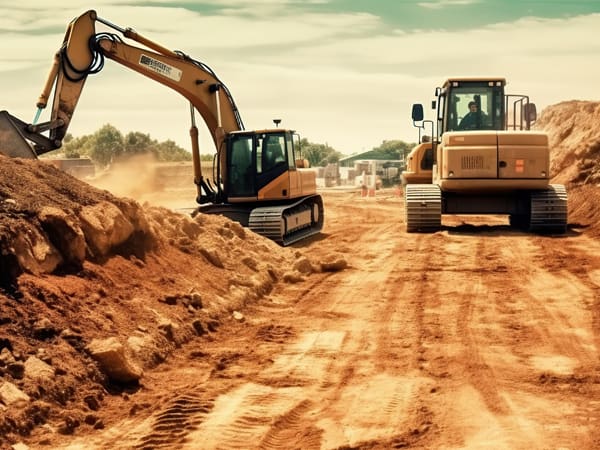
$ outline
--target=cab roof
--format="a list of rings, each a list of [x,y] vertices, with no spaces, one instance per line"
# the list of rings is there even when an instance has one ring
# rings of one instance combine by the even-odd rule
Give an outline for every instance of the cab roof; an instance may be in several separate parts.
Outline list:
[[[272,129],[249,130],[238,130],[232,131],[228,134],[233,134],[231,135],[237,134],[241,135],[246,134],[270,134],[275,133],[282,134],[287,132],[292,133],[296,132],[295,131],[290,129],[282,128],[274,128]]]
[[[503,77],[451,77],[446,80],[443,85],[444,88],[450,86],[454,82],[491,82],[495,84],[499,81],[503,87],[506,85],[506,79]]]

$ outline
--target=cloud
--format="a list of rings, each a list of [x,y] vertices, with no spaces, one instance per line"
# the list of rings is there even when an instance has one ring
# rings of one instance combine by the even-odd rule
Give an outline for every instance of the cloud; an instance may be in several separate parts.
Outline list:
[[[448,7],[457,6],[465,6],[478,3],[481,1],[479,0],[438,0],[436,1],[422,2],[418,2],[417,5],[424,8],[429,9],[440,9]]]
[[[121,2],[103,0],[94,3],[100,16],[122,27],[132,27],[142,35],[169,48],[181,50],[211,66],[231,91],[240,109],[245,125],[250,129],[268,127],[275,116],[283,118],[282,126],[296,129],[312,142],[324,142],[347,154],[371,148],[388,139],[416,140],[417,134],[410,119],[411,104],[417,102],[428,105],[436,88],[449,76],[506,76],[511,92],[530,95],[539,107],[571,98],[589,99],[596,94],[596,81],[600,76],[600,42],[592,38],[600,25],[600,14],[550,20],[531,17],[463,31],[389,29],[382,18],[370,13],[327,13],[308,8],[304,2],[264,0],[252,5],[264,14],[245,15],[241,0],[202,2],[228,10],[208,13],[193,9],[198,2],[162,1],[159,6],[150,2],[128,2],[125,7]],[[143,131],[158,139],[171,139],[188,148],[189,107],[180,95],[111,61],[106,61],[104,71],[88,79],[70,128],[74,135],[89,134],[109,122],[124,131]],[[61,44],[68,21],[88,8],[86,3],[75,1],[58,13],[49,13],[47,3],[40,2],[35,14],[0,7],[0,83],[3,103],[0,107],[26,120],[31,117],[54,53]],[[200,140],[204,151],[211,151],[212,142],[206,136]]]

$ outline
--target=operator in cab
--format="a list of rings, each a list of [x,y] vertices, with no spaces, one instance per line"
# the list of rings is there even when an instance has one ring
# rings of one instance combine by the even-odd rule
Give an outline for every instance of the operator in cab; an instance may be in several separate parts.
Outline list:
[[[479,110],[477,103],[475,101],[471,101],[468,105],[470,111],[463,117],[458,126],[458,130],[470,130],[481,129],[486,124],[488,120],[487,116],[484,112]]]

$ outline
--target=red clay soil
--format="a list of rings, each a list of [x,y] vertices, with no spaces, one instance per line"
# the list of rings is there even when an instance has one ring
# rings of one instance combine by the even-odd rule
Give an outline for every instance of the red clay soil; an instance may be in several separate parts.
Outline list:
[[[86,349],[92,340],[113,337],[122,343],[140,340],[135,357],[145,371],[156,367],[181,345],[195,337],[217,331],[223,317],[271,291],[273,285],[284,279],[294,281],[294,263],[308,263],[298,252],[283,248],[220,216],[191,216],[175,213],[166,208],[147,205],[143,208],[131,200],[117,197],[105,190],[97,189],[40,160],[10,159],[0,155],[0,353],[0,388],[7,382],[29,397],[28,401],[0,405],[0,440],[3,444],[14,443],[48,421],[58,421],[61,433],[70,433],[78,427],[99,428],[103,426],[97,415],[106,393],[126,390],[132,387],[112,380],[101,371]],[[60,264],[50,273],[19,259],[19,250],[14,244],[18,236],[34,236],[26,241],[34,254],[40,247],[40,236],[47,238],[43,243],[52,247],[57,230],[46,227],[40,218],[42,208],[53,207],[66,212],[77,221],[86,207],[93,207],[104,202],[115,205],[137,220],[144,219],[148,223],[106,254],[96,255],[89,247],[81,264]],[[52,369],[47,377],[28,371],[26,362],[33,357]]]
[[[534,128],[547,132],[549,136],[549,142],[551,150],[551,172],[554,183],[565,184],[569,192],[569,222],[581,224],[588,228],[588,232],[595,237],[599,236],[600,228],[598,217],[598,210],[599,200],[596,187],[600,186],[600,126],[600,102],[571,100],[552,105],[544,109]]]
[[[399,232],[401,219],[392,212],[401,209],[399,197],[358,204],[357,198],[323,194],[329,203],[345,202],[339,213],[329,216],[322,242],[314,239],[308,248],[283,248],[221,217],[200,215],[193,219],[166,207],[119,197],[68,175],[46,162],[0,157],[0,449],[25,441],[49,449],[62,437],[91,435],[105,427],[116,410],[109,408],[111,397],[128,398],[137,395],[139,380],[126,382],[110,376],[91,355],[90,343],[115,338],[148,378],[188,343],[201,337],[206,344],[225,337],[219,331],[238,332],[235,323],[244,321],[244,312],[273,292],[298,286],[297,298],[326,296],[328,291],[346,287],[355,304],[366,315],[379,304],[379,296],[369,305],[358,305],[362,294],[353,294],[362,284],[348,279],[347,284],[311,285],[305,279],[347,266],[344,259],[363,258],[374,261],[394,250],[389,261],[400,261],[393,239]],[[598,165],[600,104],[574,101],[552,106],[544,111],[536,127],[547,130],[551,137],[554,181],[569,185],[569,228],[596,241],[600,235],[600,169]],[[99,251],[87,237],[84,258],[65,257],[59,228],[50,226],[42,212],[54,207],[82,229],[86,210],[114,204],[130,224],[131,232],[104,251]],[[435,441],[445,429],[434,427],[434,414],[439,420],[445,413],[432,404],[415,408],[416,425],[394,441],[384,440],[380,447],[367,444],[353,448],[383,448],[412,446],[428,449],[427,442],[442,442],[447,446],[461,446],[453,428],[445,430],[450,438]],[[473,233],[452,236],[447,231],[402,242],[403,248],[416,262],[435,250],[437,243],[448,241],[446,259]],[[414,316],[414,324],[424,328],[416,338],[431,340],[417,349],[421,356],[431,354],[439,340],[453,332],[450,328],[427,335],[437,322],[423,319],[440,305],[434,304]],[[430,372],[439,372],[438,385],[425,386],[430,397],[452,384],[452,365],[442,367],[441,361],[450,359],[458,344],[447,344],[448,354],[432,358]],[[263,343],[267,337],[275,343],[291,339],[293,327],[274,324],[256,331]],[[411,267],[385,270],[392,280],[414,279],[431,286],[435,277],[411,272]],[[487,249],[499,237],[494,230],[488,240],[481,240],[473,251],[490,251],[489,264],[511,250]],[[394,298],[411,298],[410,305],[423,307],[428,291],[417,286],[416,290],[394,294]],[[403,320],[394,306],[387,306],[373,330],[387,330],[389,314]],[[311,406],[312,401],[304,401],[285,418],[288,427]],[[571,382],[596,395],[594,376]],[[412,351],[413,342],[400,337],[411,331],[408,327],[395,337],[401,348]],[[323,436],[313,428],[304,431],[305,442],[318,442]],[[334,312],[336,300],[324,320],[348,318],[349,311]],[[521,325],[514,325],[511,336],[527,341]],[[379,247],[355,247],[365,236]],[[540,382],[547,393],[555,379],[547,376]],[[498,264],[488,270],[472,267],[472,275],[497,271]],[[380,280],[374,274],[385,267],[374,267],[370,282],[377,287]],[[540,241],[520,236],[527,249]],[[215,370],[229,365],[228,359],[220,356]],[[256,368],[268,363],[268,352],[257,361]],[[231,348],[226,355],[235,359],[241,350]],[[362,216],[357,220],[345,215],[352,209]],[[467,367],[483,367],[483,356]],[[323,311],[304,311],[311,320]],[[493,408],[494,396],[488,397],[490,410],[507,417]],[[422,360],[416,361],[411,371],[422,370]],[[476,345],[473,334],[460,341]],[[50,266],[43,256],[58,255]],[[348,368],[343,374],[350,380],[354,369]],[[594,313],[594,329],[598,329],[598,313]],[[355,351],[364,352],[370,347],[366,344]],[[491,379],[491,370],[479,372]],[[418,246],[431,250],[424,256]],[[401,366],[403,359],[389,356]],[[444,274],[441,265],[433,275]],[[360,355],[351,358],[359,366]],[[253,347],[251,340],[240,346]],[[405,361],[413,361],[408,352]],[[242,371],[231,378],[244,376]]]
[[[551,147],[551,174],[555,175],[554,182],[561,184],[600,184],[600,129],[598,125],[600,121],[600,102],[572,100],[549,106],[543,110],[539,120],[534,127],[545,131],[549,134],[549,139]]]

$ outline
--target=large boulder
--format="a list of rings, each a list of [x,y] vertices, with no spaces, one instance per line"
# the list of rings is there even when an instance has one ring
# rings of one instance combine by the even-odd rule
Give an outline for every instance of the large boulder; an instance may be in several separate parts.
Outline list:
[[[106,374],[109,379],[118,382],[134,382],[138,380],[142,377],[143,371],[130,357],[125,346],[119,342],[115,337],[102,340],[94,339],[86,348],[93,359],[97,361],[102,372]]]
[[[38,215],[42,227],[46,232],[50,240],[61,254],[63,259],[66,264],[80,267],[85,259],[86,251],[86,243],[84,234],[80,226],[77,217],[71,213],[54,207],[47,206],[42,208]]]
[[[134,231],[134,226],[123,213],[115,204],[104,201],[93,205],[84,207],[79,215],[81,222],[81,226],[92,255],[96,257],[105,256],[109,254],[113,248],[123,243],[129,239]]]

